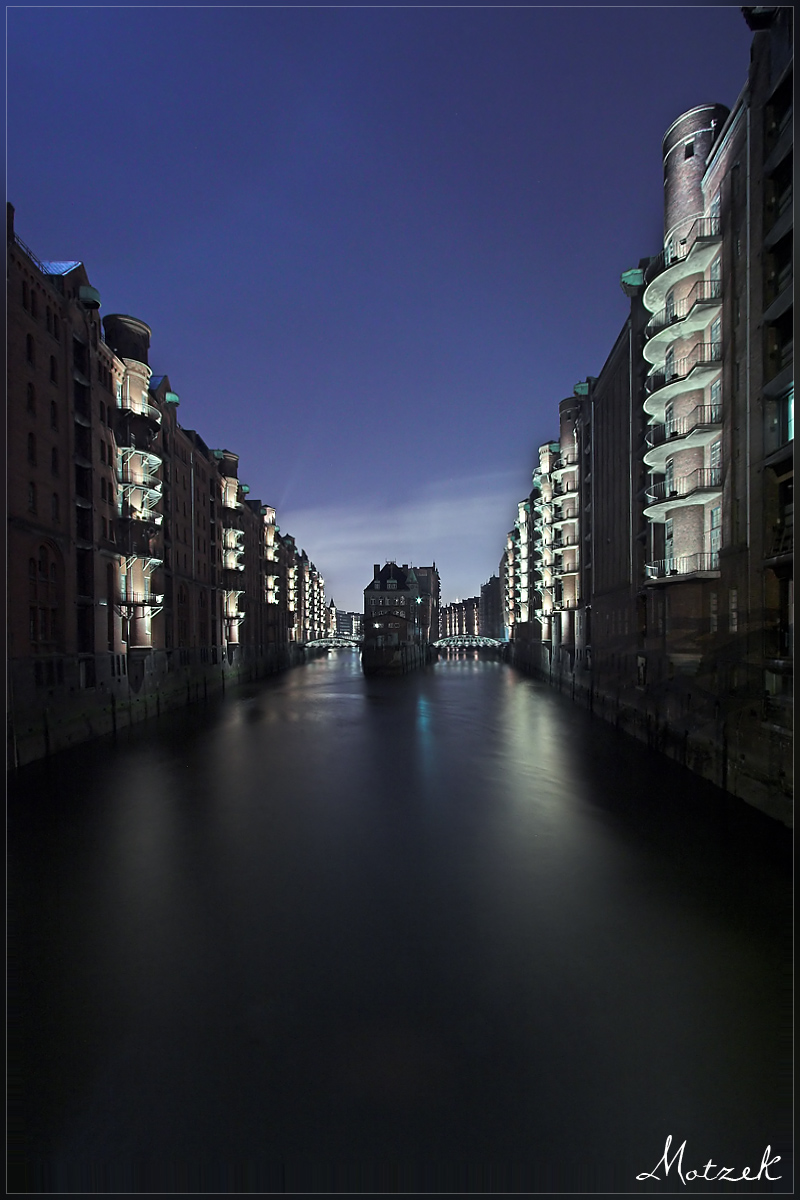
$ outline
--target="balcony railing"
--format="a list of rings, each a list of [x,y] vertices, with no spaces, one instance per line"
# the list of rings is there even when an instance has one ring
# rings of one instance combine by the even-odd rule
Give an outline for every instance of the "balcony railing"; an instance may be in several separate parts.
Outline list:
[[[711,342],[709,343],[697,343],[688,356],[674,361],[662,372],[648,376],[646,383],[646,390],[650,394],[674,382],[688,377],[697,366],[716,364],[722,361],[722,342]]]
[[[698,218],[690,228],[685,237],[665,248],[650,264],[645,272],[645,283],[649,284],[660,274],[667,269],[688,257],[697,242],[718,239],[721,235],[721,223],[719,217]]]
[[[117,482],[123,487],[139,488],[160,495],[163,485],[162,481],[145,470],[137,471],[132,470],[126,465],[116,471]]]
[[[119,402],[119,408],[124,413],[139,416],[143,416],[156,424],[160,425],[162,420],[162,414],[158,408],[146,402],[140,402],[135,404],[129,399],[122,397]]]
[[[121,607],[136,607],[143,606],[148,607],[157,606],[163,604],[164,595],[160,593],[142,593],[130,592],[118,597],[117,604]]]
[[[647,488],[646,494],[648,503],[652,505],[675,499],[683,499],[699,491],[720,489],[722,485],[722,471],[720,467],[700,468],[683,477],[669,483],[665,480]]]
[[[720,425],[722,421],[722,404],[706,405],[697,406],[685,417],[671,420],[665,423],[655,425],[648,428],[646,438],[648,447],[652,449],[668,441],[685,437],[701,427]]]
[[[675,576],[683,576],[706,571],[717,571],[719,567],[719,551],[700,552],[689,555],[673,557],[644,564],[647,577],[657,579]]]
[[[721,280],[702,280],[695,284],[687,296],[676,304],[665,307],[651,317],[646,328],[646,337],[650,338],[662,330],[685,319],[698,304],[713,303],[722,300],[722,287]]]

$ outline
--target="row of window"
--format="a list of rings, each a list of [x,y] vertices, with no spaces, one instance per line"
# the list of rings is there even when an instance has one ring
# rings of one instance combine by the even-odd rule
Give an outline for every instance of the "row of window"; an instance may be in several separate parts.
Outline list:
[[[35,416],[37,411],[37,399],[36,390],[34,384],[30,382],[27,384],[26,399],[26,410],[30,415]],[[50,401],[50,424],[52,429],[57,430],[59,425],[58,408],[55,401]]]
[[[26,337],[26,362],[32,367],[36,367],[36,347],[34,339],[29,333]],[[49,370],[51,383],[58,383],[58,365],[55,356],[51,355],[49,361]]]
[[[35,482],[29,482],[28,487],[28,511],[33,514],[38,514],[38,491]],[[52,493],[51,498],[51,519],[56,523],[60,521],[60,500],[57,493]]]

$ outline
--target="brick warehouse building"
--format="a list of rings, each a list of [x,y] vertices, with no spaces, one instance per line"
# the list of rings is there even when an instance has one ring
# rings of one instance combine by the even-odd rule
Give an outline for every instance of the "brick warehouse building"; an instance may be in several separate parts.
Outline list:
[[[541,622],[513,627],[515,594],[506,588],[507,622],[520,639],[511,649],[512,659],[585,696],[594,709],[719,784],[786,821],[791,820],[793,632],[793,108],[792,9],[743,9],[754,35],[748,80],[732,111],[718,105],[701,105],[680,115],[665,133],[662,148],[665,199],[663,251],[621,275],[631,312],[599,376],[576,387],[580,477],[578,585],[574,653],[560,631],[545,620],[558,584],[555,543],[552,451],[563,451],[563,410],[561,441],[544,447],[529,501],[534,518],[530,559]],[[503,560],[507,579],[524,597],[524,522],[518,519]]]
[[[21,763],[202,694],[226,680],[272,672],[296,660],[299,646],[324,631],[324,579],[291,538],[281,538],[272,508],[250,498],[238,475],[238,456],[228,450],[211,450],[199,435],[177,423],[179,398],[166,375],[153,376],[149,362],[150,328],[137,318],[116,314],[99,321],[100,297],[79,261],[42,262],[15,236],[13,207],[8,204],[8,667],[9,763]]]

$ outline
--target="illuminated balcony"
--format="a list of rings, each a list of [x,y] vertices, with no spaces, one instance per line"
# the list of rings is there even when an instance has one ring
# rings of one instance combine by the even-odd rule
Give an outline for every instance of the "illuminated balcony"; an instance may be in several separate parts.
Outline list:
[[[577,469],[579,460],[577,454],[567,455],[563,455],[556,459],[551,472],[552,476],[556,479],[560,479],[565,472]]]
[[[719,576],[719,551],[712,552],[700,552],[689,555],[659,560],[645,564],[645,570],[647,581],[652,582],[700,576],[714,578]]]
[[[696,344],[688,355],[671,363],[668,371],[654,372],[647,377],[645,386],[648,394],[643,406],[646,413],[663,421],[666,402],[690,391],[703,389],[720,370],[722,358],[722,342]]]
[[[666,350],[670,344],[706,327],[711,319],[721,311],[722,301],[722,285],[720,280],[699,280],[685,298],[668,308],[663,308],[650,319],[644,335],[649,339],[643,350],[645,359],[652,364],[663,363]]]
[[[645,515],[649,520],[664,522],[669,512],[674,509],[699,504],[722,495],[722,472],[720,467],[714,468],[700,468],[683,477],[673,481],[670,485],[664,480],[647,488],[646,494],[647,504],[644,510]]]
[[[716,437],[722,425],[722,404],[706,405],[699,405],[685,417],[650,426],[646,435],[648,449],[644,457],[644,463],[652,469],[663,470],[667,459],[676,451],[706,445]]]
[[[116,602],[119,607],[129,609],[138,607],[153,608],[157,608],[163,606],[164,594],[147,592],[140,593],[130,592],[119,597]]]
[[[697,219],[690,228],[685,237],[664,250],[648,267],[645,272],[646,287],[643,296],[643,303],[650,312],[655,313],[664,307],[668,293],[683,280],[705,271],[715,256],[722,239],[720,217]]]
[[[126,462],[116,473],[117,481],[124,493],[139,490],[150,498],[160,498],[163,486],[162,481],[144,467],[138,468]]]
[[[162,419],[162,414],[158,408],[143,400],[139,401],[134,401],[132,397],[128,398],[122,396],[119,401],[118,406],[120,411],[127,415],[142,417],[157,426],[160,426]]]

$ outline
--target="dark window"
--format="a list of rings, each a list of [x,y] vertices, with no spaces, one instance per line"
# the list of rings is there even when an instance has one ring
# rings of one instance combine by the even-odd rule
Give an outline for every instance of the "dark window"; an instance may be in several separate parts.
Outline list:
[[[52,313],[49,305],[46,309],[46,327],[48,332],[52,332]]]
[[[51,514],[53,522],[59,522],[60,518],[60,512],[59,497],[57,493],[53,493],[51,501]]]
[[[36,465],[37,459],[36,442],[36,438],[33,433],[29,433],[27,439],[27,456],[29,464]]]
[[[35,354],[34,339],[29,333],[26,337],[26,357],[28,364],[35,365]]]
[[[37,296],[34,290],[31,288],[30,303],[30,309],[32,317],[36,318],[38,314],[38,307]]]
[[[54,313],[53,322],[53,334],[56,340],[60,340],[60,321],[58,317]]]
[[[27,385],[27,392],[26,407],[28,412],[35,415],[36,407],[36,398],[34,385],[30,381]]]
[[[685,159],[688,159],[694,156],[694,142],[690,141],[685,144],[684,155]]]
[[[105,405],[101,400],[100,405],[100,419],[101,423],[105,424],[106,420],[105,409]]]
[[[54,447],[51,451],[51,472],[54,476],[58,476],[59,472],[59,464],[58,449]]]
[[[55,401],[51,401],[50,406],[50,423],[52,429],[57,430],[58,428],[58,409]]]
[[[31,481],[28,486],[28,510],[34,513],[37,511],[37,502],[36,485]]]
[[[22,286],[22,301],[23,307],[27,310],[29,307],[29,294],[27,282],[23,281]]]
[[[57,381],[57,365],[55,357],[51,355],[50,360],[50,381],[56,383]]]

